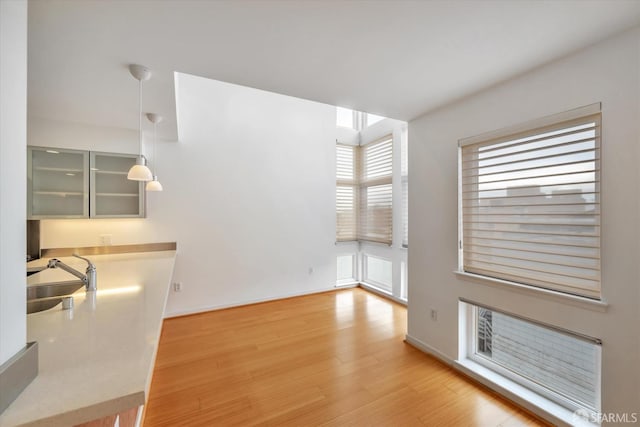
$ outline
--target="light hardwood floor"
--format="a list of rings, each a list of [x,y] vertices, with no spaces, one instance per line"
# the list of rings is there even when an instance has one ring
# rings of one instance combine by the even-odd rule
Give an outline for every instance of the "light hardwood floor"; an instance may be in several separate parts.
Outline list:
[[[358,288],[252,305],[166,320],[164,324],[144,423],[145,427],[162,426],[216,426],[239,425],[302,426],[324,425],[329,426],[530,426],[546,424],[485,388],[467,379],[444,364],[403,342],[406,331],[406,308]]]

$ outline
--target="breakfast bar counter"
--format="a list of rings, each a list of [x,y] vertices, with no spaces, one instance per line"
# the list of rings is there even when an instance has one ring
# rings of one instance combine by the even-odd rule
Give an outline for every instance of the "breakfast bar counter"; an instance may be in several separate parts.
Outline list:
[[[97,267],[97,292],[86,292],[84,286],[74,293],[73,309],[64,310],[59,306],[27,316],[27,342],[38,342],[39,374],[0,417],[0,427],[21,425],[36,426],[71,426],[119,413],[144,405],[150,385],[154,362],[161,330],[163,315],[175,261],[176,251],[151,252],[87,256]],[[58,269],[47,269],[28,277],[27,287],[52,282],[78,281],[73,275]],[[83,273],[87,265],[83,260],[65,256],[60,260]],[[49,259],[41,259],[28,263],[28,267],[44,266]]]

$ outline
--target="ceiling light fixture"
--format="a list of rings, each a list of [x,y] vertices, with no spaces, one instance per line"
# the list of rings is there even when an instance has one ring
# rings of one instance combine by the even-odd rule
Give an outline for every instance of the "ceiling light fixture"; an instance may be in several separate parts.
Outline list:
[[[144,66],[135,64],[131,64],[129,67],[130,74],[139,81],[139,156],[135,164],[129,171],[127,177],[129,180],[140,181],[151,181],[153,178],[152,173],[146,165],[146,160],[143,154],[143,144],[142,121],[142,82],[149,79],[151,76],[150,70]]]
[[[159,115],[154,113],[146,113],[147,119],[154,125],[153,146],[153,157],[152,155],[154,173],[152,180],[147,182],[146,187],[145,186],[146,191],[163,191],[163,188],[157,177],[158,165],[157,157],[156,152],[157,128],[157,124],[161,122],[163,118]]]

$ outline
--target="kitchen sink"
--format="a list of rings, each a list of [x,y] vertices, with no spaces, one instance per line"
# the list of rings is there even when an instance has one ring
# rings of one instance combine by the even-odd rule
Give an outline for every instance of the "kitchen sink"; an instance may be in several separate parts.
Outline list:
[[[66,282],[49,283],[36,286],[31,286],[27,287],[27,314],[34,313],[50,309],[61,303],[66,298],[85,285],[79,280],[78,281]]]
[[[83,284],[79,279],[78,281],[62,282],[49,283],[35,286],[27,286],[27,300],[51,297],[64,296],[72,294],[83,286]]]
[[[54,307],[62,302],[64,297],[52,297],[48,298],[45,298],[30,300],[27,301],[27,314],[35,313],[50,309]]]
[[[27,277],[40,272],[48,268],[46,265],[45,266],[31,267],[27,267],[26,273]]]

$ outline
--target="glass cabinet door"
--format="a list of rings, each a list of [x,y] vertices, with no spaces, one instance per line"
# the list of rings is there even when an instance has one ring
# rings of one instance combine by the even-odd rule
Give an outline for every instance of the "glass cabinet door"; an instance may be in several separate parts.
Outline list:
[[[55,148],[33,147],[28,147],[28,182],[27,209],[29,218],[87,218],[89,214],[88,203],[89,184],[88,167],[88,152]]]
[[[133,181],[126,178],[129,170],[136,162],[137,155],[91,152],[90,168],[91,172],[91,217],[144,217],[144,182]]]

